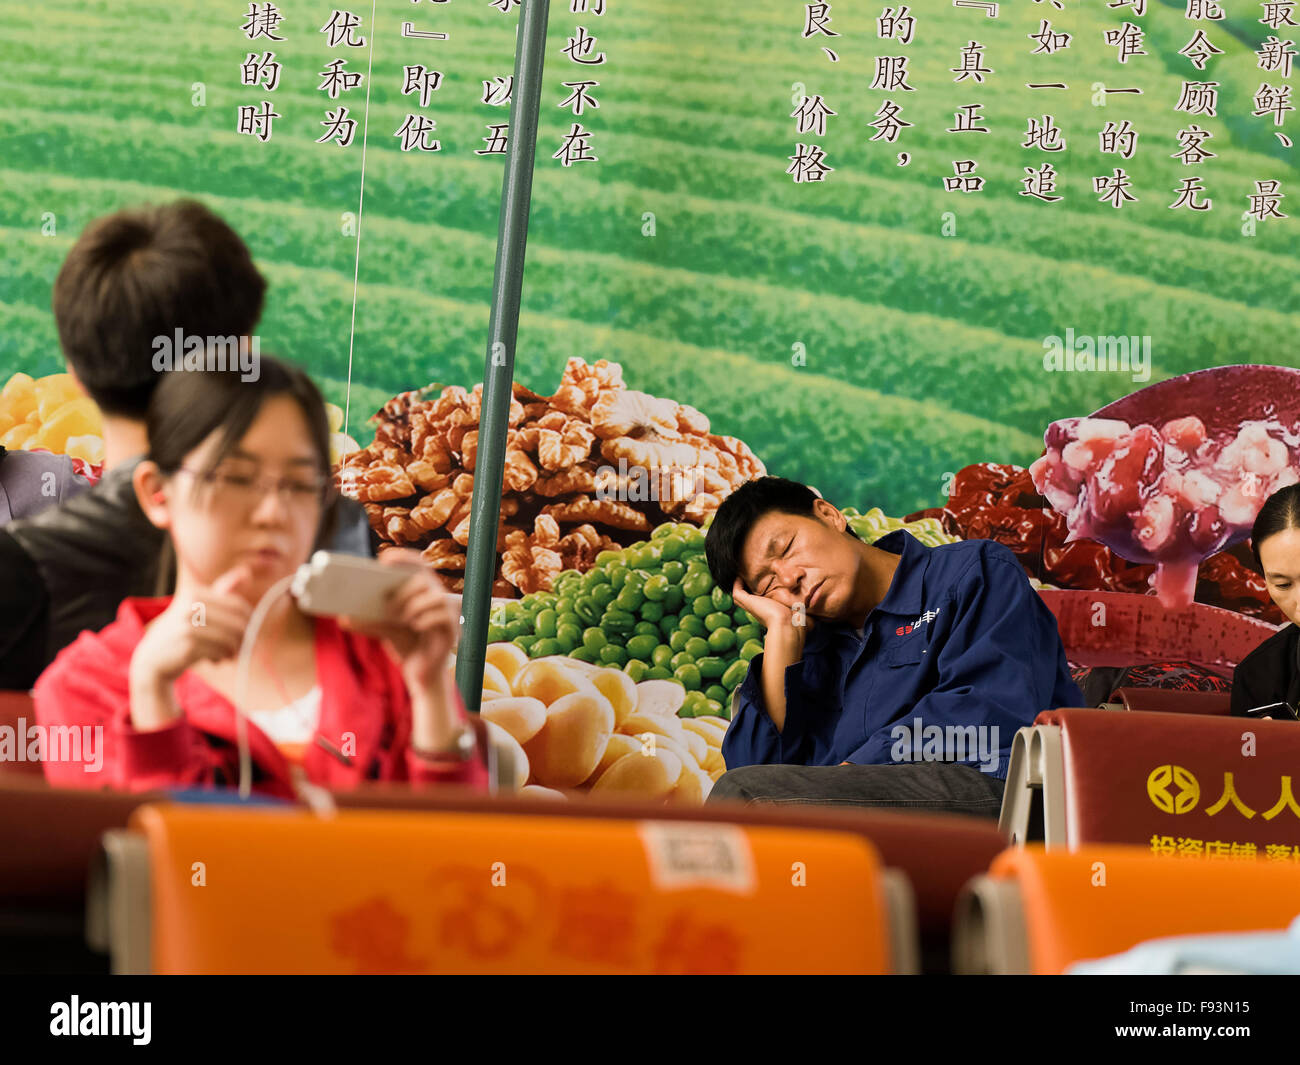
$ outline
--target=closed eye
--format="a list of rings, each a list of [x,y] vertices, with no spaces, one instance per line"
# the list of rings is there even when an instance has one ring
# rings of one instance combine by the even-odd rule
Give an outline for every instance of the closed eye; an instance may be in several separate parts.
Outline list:
[[[770,576],[763,589],[759,594],[766,595],[771,589],[774,581],[774,577]],[[794,536],[792,536],[783,549],[779,557],[783,558],[788,554],[793,542]]]

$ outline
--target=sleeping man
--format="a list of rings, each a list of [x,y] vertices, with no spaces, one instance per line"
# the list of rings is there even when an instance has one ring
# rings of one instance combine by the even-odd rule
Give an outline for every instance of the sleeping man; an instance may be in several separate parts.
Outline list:
[[[852,533],[843,514],[805,485],[769,476],[743,485],[720,505],[707,535],[706,554],[712,575],[765,629],[764,652],[754,658],[733,702],[733,719],[721,748],[728,770],[716,783],[709,800],[836,804],[999,815],[1013,735],[1045,709],[1083,704],[1070,675],[1056,622],[1008,547],[985,539],[929,548],[901,529],[869,545]]]

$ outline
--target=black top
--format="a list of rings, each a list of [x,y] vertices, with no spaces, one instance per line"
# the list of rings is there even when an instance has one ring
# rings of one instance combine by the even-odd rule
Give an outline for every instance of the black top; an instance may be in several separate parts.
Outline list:
[[[25,690],[31,687],[47,659],[47,638],[49,623],[49,605],[45,586],[36,563],[4,529],[0,527],[0,690]]]
[[[1231,700],[1231,713],[1236,716],[1244,716],[1247,710],[1283,701],[1295,706],[1300,705],[1300,628],[1290,624],[1266,640],[1252,652],[1235,668]]]

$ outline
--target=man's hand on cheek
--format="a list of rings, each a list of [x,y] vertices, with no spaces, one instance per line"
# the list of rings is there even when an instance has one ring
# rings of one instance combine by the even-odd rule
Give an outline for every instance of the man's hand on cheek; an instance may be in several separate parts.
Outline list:
[[[813,618],[807,612],[802,602],[784,603],[768,596],[758,595],[747,591],[740,579],[735,580],[732,590],[733,600],[756,618],[767,631],[783,631],[788,628],[793,629],[806,629],[811,627]]]

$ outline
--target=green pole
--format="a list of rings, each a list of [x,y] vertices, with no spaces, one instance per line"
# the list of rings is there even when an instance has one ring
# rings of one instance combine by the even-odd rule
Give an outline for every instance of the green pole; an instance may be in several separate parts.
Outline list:
[[[457,656],[456,681],[467,710],[479,712],[492,587],[497,561],[496,543],[502,490],[506,441],[525,254],[548,17],[549,0],[524,0],[521,4],[492,296],[481,414],[470,516],[470,537],[462,602],[463,625]]]

